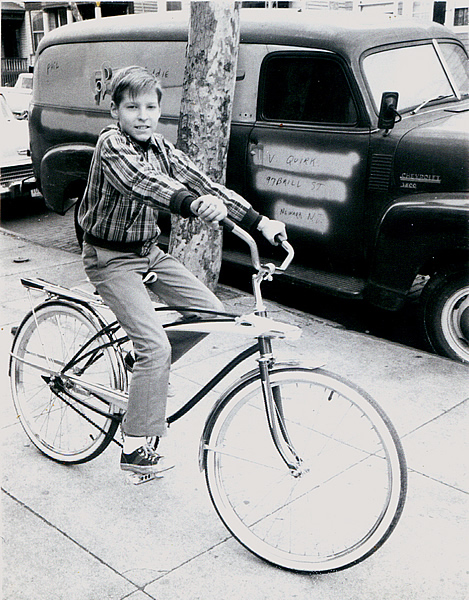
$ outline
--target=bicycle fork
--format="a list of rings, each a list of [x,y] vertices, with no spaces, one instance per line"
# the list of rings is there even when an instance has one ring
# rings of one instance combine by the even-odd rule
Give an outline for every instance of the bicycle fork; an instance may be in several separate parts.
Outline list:
[[[268,425],[274,444],[281,457],[294,477],[300,477],[304,472],[302,465],[302,460],[298,455],[291,440],[286,426],[280,387],[272,385],[270,374],[270,367],[273,362],[272,347],[270,338],[259,337],[260,356],[258,361]]]

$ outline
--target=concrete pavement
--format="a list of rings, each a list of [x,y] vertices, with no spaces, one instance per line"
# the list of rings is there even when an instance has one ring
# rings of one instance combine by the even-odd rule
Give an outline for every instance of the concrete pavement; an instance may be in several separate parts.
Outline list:
[[[129,485],[118,468],[119,448],[114,445],[90,463],[68,467],[53,462],[36,451],[17,422],[11,400],[7,370],[11,326],[17,324],[29,307],[27,296],[18,279],[22,276],[37,276],[68,287],[85,282],[79,255],[42,246],[0,230],[0,273],[3,281],[0,302],[0,347],[2,403],[3,600],[250,600],[465,600],[469,595],[468,573],[469,499],[467,428],[469,410],[468,367],[428,354],[343,329],[308,315],[270,303],[276,318],[301,326],[304,332],[299,342],[284,344],[281,353],[309,358],[326,357],[327,368],[351,379],[375,397],[391,418],[403,442],[409,469],[409,491],[404,513],[393,535],[378,552],[354,568],[321,576],[300,575],[277,569],[255,558],[228,535],[211,506],[197,463],[198,441],[205,416],[215,398],[215,392],[185,418],[171,427],[164,452],[176,460],[177,468],[161,480],[138,486]],[[202,383],[218,364],[222,364],[246,342],[242,339],[212,334],[175,367],[171,380],[176,392],[172,404]],[[250,297],[225,286],[219,294],[229,309],[240,313],[250,310]]]

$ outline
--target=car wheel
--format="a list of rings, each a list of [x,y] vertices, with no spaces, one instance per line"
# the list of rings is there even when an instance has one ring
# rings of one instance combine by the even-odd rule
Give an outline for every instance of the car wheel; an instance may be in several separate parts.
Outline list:
[[[426,337],[434,351],[444,356],[464,362],[469,364],[469,267],[455,272],[439,274],[431,278],[424,289],[421,298],[421,304],[424,330]]]

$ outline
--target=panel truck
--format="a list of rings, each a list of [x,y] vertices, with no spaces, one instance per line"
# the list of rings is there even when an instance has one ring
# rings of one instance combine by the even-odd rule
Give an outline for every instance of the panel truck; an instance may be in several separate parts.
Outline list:
[[[384,17],[374,20],[355,14],[243,9],[226,183],[248,199],[261,213],[284,221],[297,254],[291,278],[319,290],[345,297],[360,298],[392,312],[401,308],[418,281],[424,284],[420,297],[420,323],[434,352],[469,363],[469,145],[469,71],[467,50],[449,30],[435,23]],[[30,120],[31,148],[35,174],[49,208],[64,214],[83,194],[93,148],[99,132],[109,122],[110,82],[116,69],[135,64],[145,66],[160,77],[164,90],[160,131],[174,143],[178,126],[189,18],[182,12],[105,18],[63,26],[43,37],[36,58]],[[243,252],[234,245],[223,250],[226,261],[247,262]]]

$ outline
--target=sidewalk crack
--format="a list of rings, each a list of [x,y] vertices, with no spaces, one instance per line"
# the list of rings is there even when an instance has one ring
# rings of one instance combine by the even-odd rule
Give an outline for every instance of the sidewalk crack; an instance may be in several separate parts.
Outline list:
[[[149,599],[156,600],[153,596],[149,595],[143,588],[145,586],[139,586],[132,581],[122,573],[120,572],[93,552],[74,539],[40,514],[28,506],[18,498],[13,495],[2,486],[1,491],[20,506],[39,519],[44,523],[71,542],[90,556],[109,569],[114,573],[136,588],[122,598],[129,597],[137,591],[141,591],[148,596]]]

